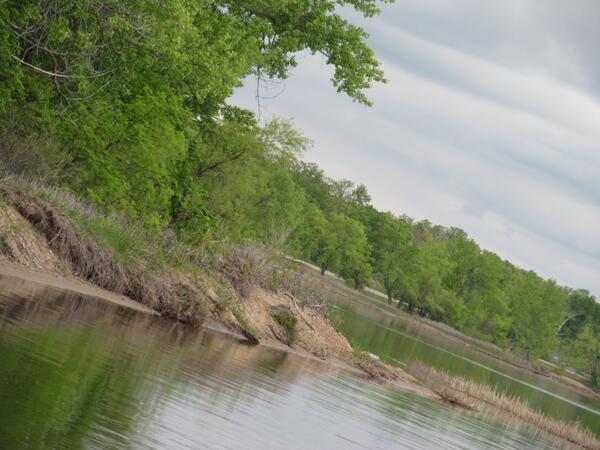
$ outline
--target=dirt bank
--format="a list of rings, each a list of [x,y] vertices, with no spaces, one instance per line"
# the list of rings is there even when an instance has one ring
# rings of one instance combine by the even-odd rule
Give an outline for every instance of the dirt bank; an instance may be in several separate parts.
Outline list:
[[[100,299],[141,312],[158,316],[157,312],[129,298],[98,287],[74,277],[55,275],[57,274],[51,272],[35,271],[21,265],[5,261],[0,261],[0,276],[7,276],[20,279],[32,283],[43,286],[47,286],[83,295]]]

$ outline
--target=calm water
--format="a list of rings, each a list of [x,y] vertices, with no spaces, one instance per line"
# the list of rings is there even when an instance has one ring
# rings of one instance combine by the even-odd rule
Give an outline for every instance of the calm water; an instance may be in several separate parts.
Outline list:
[[[420,361],[432,366],[485,383],[497,386],[499,390],[521,397],[536,409],[540,409],[547,414],[564,419],[580,421],[600,436],[600,400],[586,396],[554,382],[546,377],[538,375],[526,370],[522,370],[464,346],[444,337],[413,321],[392,317],[375,308],[356,302],[342,302],[337,296],[334,300],[344,320],[339,328],[353,342],[359,343],[362,348],[377,354],[390,363],[402,366],[412,361]]]
[[[502,423],[497,419],[459,412],[440,403],[361,381],[331,369],[319,362],[260,347],[248,347],[220,335],[195,331],[103,302],[0,277],[0,449],[152,448],[161,449],[242,448],[246,449],[295,448],[327,449],[460,448],[536,449],[557,447],[523,428]]]

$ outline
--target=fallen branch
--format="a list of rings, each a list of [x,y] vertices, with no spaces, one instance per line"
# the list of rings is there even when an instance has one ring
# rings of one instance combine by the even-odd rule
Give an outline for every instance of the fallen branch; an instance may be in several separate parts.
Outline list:
[[[282,293],[289,298],[292,302],[295,308],[307,326],[313,330],[314,331],[316,331],[314,327],[310,324],[303,314],[300,308],[297,304],[295,300],[292,295],[286,292]]]

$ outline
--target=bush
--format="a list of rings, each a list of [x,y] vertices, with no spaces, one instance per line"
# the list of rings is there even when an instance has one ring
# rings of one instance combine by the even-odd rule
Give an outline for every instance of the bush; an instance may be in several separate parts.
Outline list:
[[[255,345],[259,343],[260,336],[259,332],[250,322],[243,310],[237,306],[231,307],[231,311],[236,318],[241,328],[241,331],[251,344]]]
[[[297,328],[297,320],[293,313],[287,308],[281,308],[274,312],[273,316],[277,323],[282,326],[285,330],[287,335],[287,341],[288,345],[294,344],[298,341]]]
[[[216,258],[217,269],[231,282],[235,290],[239,293],[242,298],[247,298],[250,294],[253,286],[255,285],[266,288],[269,287],[273,272],[273,266],[272,262],[273,258],[272,252],[268,252],[266,248],[251,243],[236,245],[228,243],[224,243]]]

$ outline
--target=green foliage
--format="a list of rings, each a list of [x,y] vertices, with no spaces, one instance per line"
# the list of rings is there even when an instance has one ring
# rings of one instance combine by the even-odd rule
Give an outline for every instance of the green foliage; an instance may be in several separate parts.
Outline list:
[[[566,316],[558,328],[558,334],[561,339],[561,359],[564,359],[577,370],[586,374],[590,375],[592,382],[596,388],[600,388],[600,305],[592,295],[587,290],[570,290],[568,295]]]
[[[409,296],[414,291],[414,287],[410,285],[411,276],[416,271],[417,251],[413,233],[410,224],[389,214],[380,214],[373,210],[368,210],[372,218],[370,225],[370,240],[373,246],[372,256],[376,277],[384,287],[390,305],[395,297]]]
[[[253,344],[257,344],[260,339],[260,334],[254,325],[250,322],[245,313],[239,306],[231,306],[231,311],[237,320],[245,337]]]
[[[371,275],[371,269],[369,256],[370,248],[363,225],[350,217],[335,213],[327,217],[312,204],[307,211],[307,215],[304,222],[297,229],[295,235],[291,237],[292,247],[298,250],[300,255],[312,261],[319,266],[322,274],[329,270],[335,271],[353,286],[359,289],[366,285]]]
[[[260,130],[249,113],[226,106],[225,101],[246,76],[258,72],[285,79],[290,68],[296,65],[295,54],[304,49],[325,54],[334,68],[333,85],[356,100],[369,103],[363,92],[373,82],[384,81],[379,65],[364,42],[367,34],[336,14],[336,8],[346,4],[369,18],[378,11],[373,0],[309,2],[216,1],[150,0],[53,1],[11,0],[0,3],[0,161],[11,170],[56,179],[104,208],[121,211],[143,220],[150,228],[161,229],[174,223],[180,233],[193,242],[217,224],[204,203],[206,190],[198,186],[198,178],[263,146],[263,159],[281,164],[309,144],[288,122],[277,121]],[[274,210],[289,211],[281,206],[298,205],[295,188],[283,174],[263,183],[263,191],[254,201],[266,206],[256,215],[267,216],[264,230],[244,230],[243,236],[286,232],[298,209],[281,218]],[[16,145],[22,155],[32,146],[51,164],[32,166],[36,156],[14,158]],[[264,192],[269,187],[284,194],[276,199]]]
[[[596,387],[600,388],[600,333],[590,325],[586,325],[581,330],[577,336],[572,342],[568,349],[567,354],[568,361],[578,370],[590,375],[593,383]]]
[[[566,292],[552,281],[543,280],[533,272],[517,271],[513,276],[507,288],[509,297],[512,323],[509,333],[510,340],[526,352],[527,356],[547,356],[557,347],[557,331],[565,312],[566,300]]]
[[[285,308],[281,308],[276,311],[273,315],[273,317],[279,325],[281,325],[286,331],[289,344],[293,344],[298,341],[297,328],[297,319],[289,309]]]

